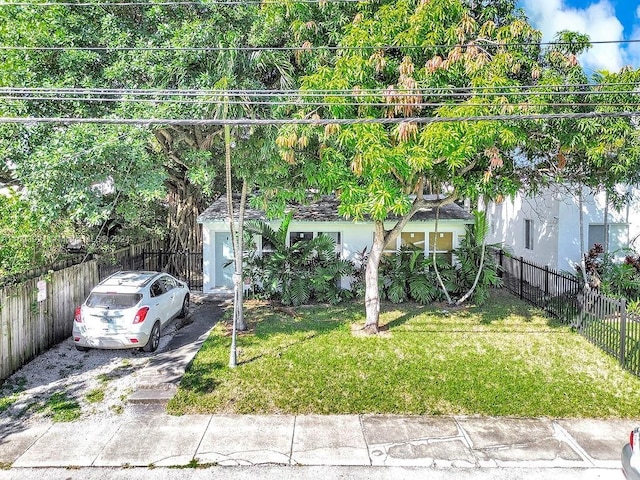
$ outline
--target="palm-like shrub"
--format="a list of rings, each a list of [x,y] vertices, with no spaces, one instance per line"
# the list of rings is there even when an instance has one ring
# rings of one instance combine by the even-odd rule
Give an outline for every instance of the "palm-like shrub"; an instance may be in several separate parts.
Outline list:
[[[381,298],[385,298],[394,303],[400,303],[410,300],[423,304],[427,304],[442,298],[442,293],[438,285],[431,257],[425,257],[424,251],[404,247],[392,255],[386,255],[382,258],[380,268],[380,286]],[[443,261],[437,264],[441,272],[446,278],[450,278],[451,266]]]
[[[499,275],[499,266],[494,256],[488,253],[488,249],[498,249],[502,247],[499,243],[487,245],[485,240],[488,234],[488,224],[484,213],[476,211],[474,215],[474,224],[467,225],[465,236],[461,241],[460,247],[453,250],[457,260],[456,275],[452,276],[447,287],[455,296],[463,296],[472,289],[471,299],[478,304],[484,303],[488,298],[490,288],[502,285]]]
[[[260,256],[254,252],[245,258],[245,268],[265,298],[278,299],[285,305],[299,305],[307,303],[312,300],[334,304],[350,297],[350,291],[341,288],[340,283],[341,277],[352,275],[354,267],[351,262],[339,258],[335,251],[335,242],[331,237],[322,234],[310,240],[299,241],[292,245],[287,245],[287,238],[291,215],[285,217],[278,230],[274,230],[267,223],[258,221],[248,222],[246,229],[250,234],[258,234],[271,245],[273,250]]]

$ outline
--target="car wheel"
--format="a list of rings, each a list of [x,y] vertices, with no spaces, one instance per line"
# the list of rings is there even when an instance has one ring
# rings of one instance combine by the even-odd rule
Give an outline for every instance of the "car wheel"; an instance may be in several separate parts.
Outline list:
[[[89,348],[87,347],[81,346],[79,345],[75,345],[76,350],[81,352],[85,352],[89,351]]]
[[[183,301],[182,308],[178,316],[178,318],[184,318],[188,315],[189,311],[189,305],[190,301],[189,294],[186,294],[184,299]]]
[[[155,352],[159,346],[160,338],[160,323],[156,322],[153,327],[151,332],[150,337],[147,343],[142,349],[146,352]]]

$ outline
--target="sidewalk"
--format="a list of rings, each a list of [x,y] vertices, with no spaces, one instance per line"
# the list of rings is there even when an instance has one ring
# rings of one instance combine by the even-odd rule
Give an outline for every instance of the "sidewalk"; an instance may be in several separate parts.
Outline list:
[[[378,416],[372,415],[317,416],[192,415],[177,417],[159,413],[151,413],[103,423],[78,422],[43,425],[12,433],[0,439],[0,463],[11,466],[11,470],[35,467],[158,467],[208,465],[228,466],[269,465],[296,466],[374,466],[452,468],[552,468],[605,469],[615,473],[620,472],[620,452],[635,421],[611,421],[582,419],[564,420],[471,417]]]

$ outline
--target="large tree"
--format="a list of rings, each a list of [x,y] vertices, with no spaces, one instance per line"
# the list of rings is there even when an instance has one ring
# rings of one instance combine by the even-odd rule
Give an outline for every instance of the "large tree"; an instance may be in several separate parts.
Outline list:
[[[384,246],[393,242],[416,211],[430,207],[435,209],[462,198],[483,196],[494,198],[514,193],[522,184],[523,173],[519,161],[531,130],[544,127],[543,122],[489,121],[470,121],[465,118],[520,114],[537,113],[530,95],[533,86],[545,87],[582,72],[574,57],[585,44],[580,43],[568,48],[551,47],[547,53],[540,45],[541,34],[529,25],[523,13],[515,8],[515,1],[475,2],[456,0],[397,0],[363,8],[346,28],[339,45],[343,48],[333,63],[320,66],[302,81],[301,96],[307,94],[307,107],[298,115],[328,124],[321,130],[314,126],[292,126],[282,129],[278,142],[283,158],[306,169],[307,185],[336,193],[340,198],[342,214],[348,218],[369,218],[374,222],[375,232],[366,267],[365,328],[377,332],[379,316],[378,267]],[[532,154],[527,166],[532,173],[544,159]],[[319,102],[313,94],[319,91],[327,92]],[[393,222],[393,228],[385,229],[385,222]]]
[[[221,78],[232,79],[230,88],[243,89],[262,88],[259,75],[248,74],[250,55],[232,49],[246,44],[257,7],[253,5],[230,7],[216,4],[156,5],[145,3],[124,5],[92,4],[1,5],[0,10],[0,44],[14,47],[0,51],[0,87],[54,89],[53,93],[37,92],[30,95],[6,94],[1,101],[4,116],[92,118],[101,117],[140,118],[214,118],[221,115],[221,103],[212,97],[190,97],[190,92],[216,88]],[[3,176],[25,186],[33,202],[58,216],[73,216],[81,224],[95,225],[97,230],[105,221],[126,223],[133,218],[141,218],[161,196],[168,211],[167,225],[173,249],[199,249],[201,240],[196,218],[211,197],[224,191],[222,128],[194,124],[190,125],[149,127],[78,125],[30,125],[3,127]],[[96,195],[95,184],[109,181],[117,198],[119,209],[110,209],[114,197]],[[83,89],[79,94],[63,93],[60,88]],[[113,95],[107,89],[116,89],[121,92]]]

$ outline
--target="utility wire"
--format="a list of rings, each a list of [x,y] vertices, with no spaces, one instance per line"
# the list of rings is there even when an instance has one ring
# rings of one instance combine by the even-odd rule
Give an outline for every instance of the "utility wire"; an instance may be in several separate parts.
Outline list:
[[[135,1],[129,2],[3,2],[0,6],[42,7],[64,6],[75,7],[110,7],[133,6],[193,6],[204,7],[220,5],[257,5],[272,4],[288,6],[280,0],[212,0],[210,1],[168,1],[150,2],[146,1],[136,2]],[[295,0],[295,3],[310,4],[369,3],[369,0]]]
[[[132,118],[99,117],[95,118],[73,117],[0,117],[0,123],[25,124],[51,123],[56,124],[113,124],[136,125],[147,127],[153,125],[190,126],[222,126],[226,125],[237,126],[271,125],[275,126],[290,125],[313,125],[320,126],[333,124],[340,125],[367,124],[390,124],[413,123],[422,124],[460,122],[542,120],[553,119],[590,119],[640,116],[640,112],[592,112],[570,113],[522,114],[482,115],[454,117],[418,117],[396,118],[350,118],[332,119],[314,118],[258,119],[254,118],[216,119]]]
[[[453,87],[396,88],[316,90],[227,90],[145,89],[56,88],[24,87],[0,87],[0,95],[21,97],[36,96],[63,96],[73,99],[89,98],[91,96],[102,98],[121,97],[196,97],[214,97],[222,100],[229,97],[281,98],[286,97],[305,99],[317,97],[348,98],[381,97],[399,97],[418,96],[438,98],[479,97],[576,95],[640,95],[639,84],[634,82],[616,83],[563,85],[522,85],[487,87]],[[607,90],[614,87],[632,87],[631,89],[617,90]]]
[[[71,102],[98,103],[132,103],[149,104],[220,105],[268,106],[315,107],[349,106],[356,107],[399,107],[408,106],[418,108],[435,108],[448,106],[453,107],[459,106],[470,107],[498,107],[502,108],[515,107],[639,107],[640,103],[634,102],[556,102],[534,103],[515,103],[511,102],[501,103],[426,102],[421,101],[393,102],[326,102],[316,101],[312,102],[290,101],[257,101],[200,99],[196,100],[190,99],[169,99],[101,98],[35,97],[13,97],[0,95],[0,100],[12,102],[25,101],[31,102],[42,101]],[[400,99],[406,95],[399,95]]]
[[[479,39],[473,42],[462,44],[407,45],[370,45],[348,46],[331,46],[327,45],[321,46],[306,45],[298,46],[231,46],[225,47],[199,46],[189,47],[159,46],[150,47],[146,46],[37,46],[1,45],[0,50],[29,51],[94,51],[98,52],[105,51],[109,52],[128,51],[144,51],[195,52],[215,52],[238,51],[260,52],[267,51],[301,51],[305,52],[318,51],[346,51],[369,50],[439,50],[443,49],[479,47],[503,48],[541,46],[575,46],[573,42],[521,42],[499,43],[489,40]],[[608,44],[628,44],[640,43],[640,39],[631,39],[627,40],[613,40],[591,41],[589,45]]]

